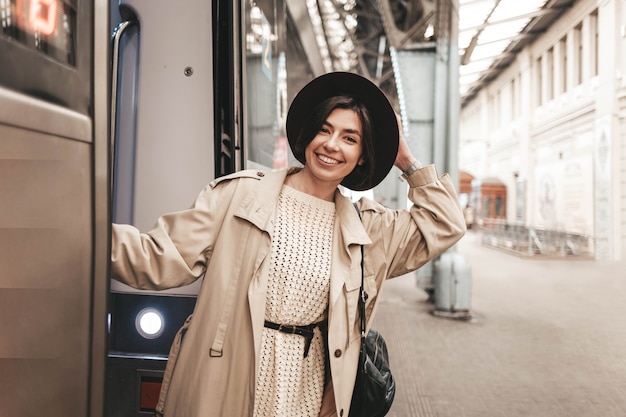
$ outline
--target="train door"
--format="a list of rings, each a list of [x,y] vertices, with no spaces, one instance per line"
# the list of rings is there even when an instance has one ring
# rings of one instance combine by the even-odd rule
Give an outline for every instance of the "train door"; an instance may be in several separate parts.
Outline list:
[[[240,143],[240,66],[237,61],[238,51],[239,9],[235,1],[216,0],[209,2],[202,0],[167,1],[163,0],[121,0],[111,3],[112,73],[111,115],[112,121],[112,201],[114,222],[133,224],[144,232],[148,232],[160,215],[188,208],[202,188],[214,178],[242,168],[242,147]],[[165,291],[139,291],[112,280],[109,307],[110,326],[107,365],[107,416],[153,415],[170,346],[178,329],[193,311],[201,283],[201,279],[189,286]]]
[[[94,21],[94,9],[100,7],[100,2],[65,0],[7,0],[0,3],[0,366],[0,416],[52,415],[57,416],[102,416],[106,335],[107,270],[109,241],[107,135],[106,71],[95,70],[94,63],[106,64],[108,44],[102,20]]]
[[[280,46],[284,36],[285,6],[281,0],[244,1],[216,0],[185,0],[174,2],[163,0],[120,0],[111,4],[112,62],[112,83],[111,106],[113,149],[113,222],[133,224],[143,231],[148,231],[161,214],[188,208],[202,188],[215,177],[249,167],[281,167],[287,164],[288,144],[280,126],[284,124],[286,93],[284,50]],[[190,286],[161,292],[135,290],[112,280],[109,306],[110,326],[107,366],[107,417],[153,415],[171,342],[188,315],[192,314],[202,280]]]

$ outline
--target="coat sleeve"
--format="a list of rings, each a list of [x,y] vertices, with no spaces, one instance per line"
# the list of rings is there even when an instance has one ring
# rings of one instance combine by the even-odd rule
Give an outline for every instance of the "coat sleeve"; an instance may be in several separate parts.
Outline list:
[[[138,289],[160,290],[188,285],[203,275],[228,205],[223,202],[229,200],[229,196],[236,185],[236,181],[225,181],[218,184],[212,183],[203,189],[190,209],[161,216],[153,229],[146,233],[142,233],[132,225],[112,224],[112,278]]]
[[[386,271],[375,271],[377,276],[383,275],[388,278],[399,276],[415,270],[453,246],[466,233],[466,226],[456,191],[448,174],[438,177],[434,164],[417,170],[406,179],[409,185],[408,198],[413,204],[409,210],[393,210],[385,208],[374,202],[363,200],[361,207],[363,222],[372,241],[369,251],[375,257],[384,256],[383,262],[377,262],[373,267],[385,267]]]

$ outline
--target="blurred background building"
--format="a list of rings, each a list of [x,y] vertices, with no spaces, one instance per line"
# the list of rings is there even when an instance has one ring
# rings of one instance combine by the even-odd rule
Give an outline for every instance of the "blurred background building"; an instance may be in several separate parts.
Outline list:
[[[602,260],[617,260],[626,256],[626,95],[624,75],[626,68],[625,2],[616,0],[540,1],[461,1],[460,7],[461,109],[459,162],[463,203],[468,207],[468,221],[484,230],[483,242],[530,254],[582,255]]]

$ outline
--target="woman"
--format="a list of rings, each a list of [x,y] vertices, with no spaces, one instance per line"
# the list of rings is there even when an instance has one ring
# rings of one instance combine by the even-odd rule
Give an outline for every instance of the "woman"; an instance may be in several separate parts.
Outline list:
[[[243,171],[214,180],[201,193],[191,209],[162,216],[153,230],[145,235],[129,225],[113,225],[112,277],[137,288],[162,289],[185,285],[205,276],[193,315],[179,333],[170,353],[157,412],[168,416],[348,416],[359,352],[360,339],[357,306],[361,277],[360,245],[365,245],[364,270],[368,322],[372,317],[384,280],[411,272],[455,244],[466,230],[454,187],[447,175],[438,178],[434,166],[420,167],[400,133],[399,120],[382,91],[366,79],[351,73],[329,73],[309,82],[297,95],[289,110],[286,127],[291,150],[304,167],[271,172]],[[410,210],[391,210],[364,198],[357,203],[358,210],[337,190],[340,184],[357,191],[371,189],[386,177],[393,165],[399,168],[410,186],[409,198],[414,204]]]

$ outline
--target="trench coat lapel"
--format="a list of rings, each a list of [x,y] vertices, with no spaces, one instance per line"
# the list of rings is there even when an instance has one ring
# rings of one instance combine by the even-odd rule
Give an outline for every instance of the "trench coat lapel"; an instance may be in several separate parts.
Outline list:
[[[271,241],[274,229],[276,203],[288,170],[266,172],[255,188],[242,202],[235,212],[236,216],[248,221],[261,230],[266,232],[265,237],[259,243],[255,257],[252,277],[248,287],[248,301],[250,310],[256,358],[258,358],[260,351],[267,293],[267,261],[271,246]]]
[[[329,329],[335,329],[335,332],[328,332],[337,335],[345,335],[344,345],[348,346],[351,329],[344,326],[355,322],[357,312],[356,305],[358,301],[358,290],[361,284],[361,258],[360,245],[370,244],[371,240],[367,234],[359,216],[350,200],[342,195],[337,191],[335,197],[336,209],[335,236],[333,242],[333,249],[331,269],[329,304]]]

